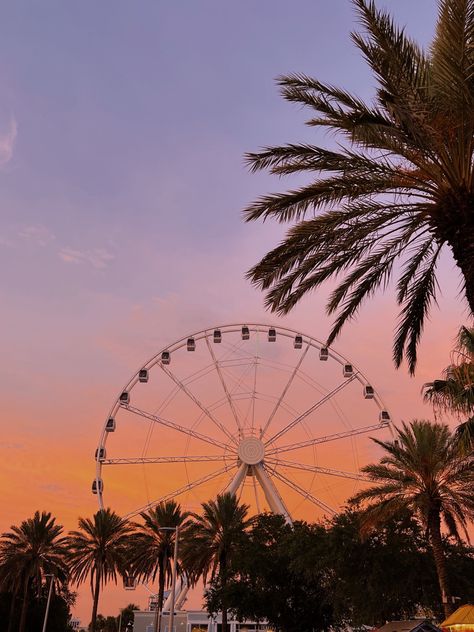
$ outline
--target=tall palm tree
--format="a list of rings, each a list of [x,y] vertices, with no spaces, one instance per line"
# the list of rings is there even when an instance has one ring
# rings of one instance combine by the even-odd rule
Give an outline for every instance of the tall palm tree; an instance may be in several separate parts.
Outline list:
[[[192,514],[192,520],[186,534],[182,549],[182,559],[184,567],[190,572],[195,581],[201,576],[206,584],[208,577],[212,580],[218,576],[221,587],[226,587],[230,565],[235,547],[241,539],[245,530],[252,523],[247,517],[249,506],[244,504],[240,504],[234,494],[226,493],[217,496],[217,499],[202,504],[202,515]],[[222,605],[222,632],[227,632],[228,628],[227,618],[227,609],[224,601]]]
[[[379,463],[366,466],[362,469],[374,485],[358,493],[350,502],[363,503],[362,530],[367,531],[385,523],[389,519],[408,511],[416,515],[425,529],[434,560],[446,616],[452,611],[452,605],[448,602],[450,595],[441,529],[442,518],[450,535],[460,540],[459,529],[466,534],[467,522],[474,519],[474,454],[464,455],[459,451],[455,437],[446,425],[422,420],[415,420],[408,425],[404,423],[393,442],[373,439],[385,452]]]
[[[132,540],[128,562],[130,572],[136,576],[155,581],[157,574],[159,583],[156,615],[158,620],[162,610],[163,604],[165,584],[169,582],[171,575],[171,563],[173,559],[175,534],[176,526],[185,531],[189,512],[182,512],[181,507],[173,499],[159,504],[145,512],[139,514],[145,523],[135,525],[136,532]]]
[[[72,578],[78,585],[82,584],[89,576],[93,598],[93,605],[91,621],[91,628],[92,632],[96,630],[97,613],[100,590],[109,580],[117,581],[117,576],[123,569],[125,565],[126,555],[133,527],[108,507],[107,509],[96,512],[91,519],[87,518],[79,518],[79,530],[70,532],[67,541],[68,552],[67,557]]]
[[[460,447],[464,450],[474,450],[474,328],[469,328],[462,326],[458,334],[457,341],[451,360],[451,364],[444,370],[442,379],[437,379],[424,385],[424,400],[432,403],[436,412],[452,412],[459,416],[469,417],[468,419],[459,425],[456,431]]]
[[[36,511],[33,518],[27,519],[18,526],[13,525],[10,532],[3,533],[0,539],[0,590],[7,590],[12,593],[12,610],[18,593],[21,593],[22,604],[20,617],[19,632],[24,632],[26,624],[26,619],[29,591],[33,589],[38,596],[44,582],[45,575],[50,574],[54,576],[56,584],[66,583],[68,575],[67,566],[65,562],[65,539],[62,535],[63,528],[49,512],[42,512]],[[9,630],[13,619],[11,611]]]
[[[309,183],[297,189],[261,197],[245,210],[246,221],[273,218],[280,222],[295,222],[282,243],[263,257],[248,273],[249,278],[266,292],[266,304],[272,311],[287,314],[303,296],[319,287],[327,279],[336,277],[340,279],[327,304],[328,312],[338,314],[327,342],[331,344],[345,323],[353,318],[365,299],[386,286],[395,271],[401,270],[397,287],[397,300],[402,309],[392,351],[397,367],[406,356],[411,373],[415,370],[418,344],[426,316],[436,296],[436,270],[442,249],[449,246],[464,282],[464,293],[474,314],[474,106],[474,0],[438,0],[439,12],[436,33],[430,48],[425,52],[396,25],[388,13],[377,9],[373,0],[352,0],[366,34],[354,33],[351,37],[373,72],[377,86],[375,102],[367,103],[345,91],[302,74],[291,74],[278,79],[284,99],[306,106],[311,110],[308,124],[335,132],[340,143],[334,151],[309,143],[270,147],[246,156],[253,171],[265,169],[279,176],[302,172],[310,177]]]

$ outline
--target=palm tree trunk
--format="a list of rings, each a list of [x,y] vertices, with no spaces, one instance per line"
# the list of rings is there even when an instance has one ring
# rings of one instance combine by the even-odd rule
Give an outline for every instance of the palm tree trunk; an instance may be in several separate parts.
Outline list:
[[[222,632],[227,632],[228,628],[228,621],[227,600],[226,596],[227,578],[227,559],[225,553],[222,553],[220,557],[219,566],[219,570],[221,586],[223,590],[222,601],[221,603],[222,607]]]
[[[8,624],[7,632],[13,632],[14,614],[15,609],[17,594],[17,588],[16,587],[13,593],[12,593]]]
[[[154,628],[155,632],[161,631],[162,610],[163,606],[164,595],[165,577],[165,571],[167,563],[167,558],[165,552],[164,559],[160,554],[158,561],[158,571],[159,575],[158,580],[158,594],[155,614],[154,623]]]
[[[23,596],[22,606],[20,619],[19,628],[18,627],[19,632],[25,632],[26,620],[27,609],[28,603],[28,593],[29,577],[27,576],[24,581]]]
[[[98,605],[100,589],[100,574],[98,571],[96,574],[94,593],[93,596],[93,605],[91,621],[91,628],[92,632],[95,632],[96,628]]]
[[[435,232],[441,237],[443,241],[447,241],[451,248],[454,258],[464,277],[466,297],[472,314],[474,314],[474,242],[472,238],[474,231],[474,205],[471,194],[466,192],[466,194],[457,196],[456,200],[449,200],[448,203],[453,204],[457,207],[457,216],[455,220],[450,213],[443,213],[444,208],[440,207],[440,213],[437,215]]]
[[[440,523],[440,515],[439,510],[435,509],[430,514],[428,523],[429,531],[429,538],[430,544],[433,554],[443,605],[444,613],[446,618],[453,612],[454,608],[451,602],[447,575],[445,555],[442,541]]]

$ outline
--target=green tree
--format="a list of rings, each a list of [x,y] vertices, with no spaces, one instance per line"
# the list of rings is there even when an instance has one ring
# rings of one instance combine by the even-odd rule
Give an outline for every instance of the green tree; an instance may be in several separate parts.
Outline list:
[[[295,222],[285,240],[249,271],[248,277],[266,292],[266,304],[272,311],[287,314],[303,296],[318,288],[328,278],[340,279],[327,304],[328,312],[337,315],[327,343],[332,343],[345,323],[353,318],[365,299],[386,286],[395,271],[401,270],[397,287],[397,300],[402,309],[393,347],[394,361],[398,367],[406,356],[411,373],[415,369],[418,344],[425,318],[436,295],[436,270],[443,247],[449,247],[459,269],[470,310],[474,313],[474,82],[472,72],[474,61],[474,0],[439,0],[439,14],[435,37],[426,52],[395,25],[390,15],[377,9],[373,0],[352,0],[366,34],[354,33],[352,39],[373,72],[377,87],[375,103],[367,103],[350,93],[302,74],[285,75],[278,80],[284,99],[310,108],[309,125],[333,131],[341,142],[334,151],[310,143],[271,147],[246,156],[253,171],[265,169],[279,176],[304,173],[312,179],[301,188],[261,197],[245,211],[246,221],[273,218],[280,222]]]
[[[404,423],[393,442],[373,439],[385,452],[379,463],[365,466],[362,470],[374,485],[356,494],[352,502],[365,504],[362,516],[362,528],[366,533],[400,514],[410,511],[418,517],[426,532],[436,568],[440,591],[444,604],[445,615],[449,614],[452,609],[448,600],[452,594],[449,588],[445,555],[441,531],[442,518],[450,534],[460,541],[459,528],[466,533],[467,521],[474,519],[474,455],[464,455],[459,451],[456,438],[446,425],[416,420],[409,425]]]
[[[181,557],[184,567],[194,582],[201,576],[206,584],[208,577],[213,581],[217,581],[224,590],[224,597],[221,604],[222,618],[222,632],[228,632],[227,615],[227,606],[225,596],[225,591],[233,557],[236,546],[242,538],[246,528],[251,524],[247,518],[248,506],[240,503],[234,494],[225,493],[212,500],[202,504],[202,515],[193,514],[183,542]]]
[[[133,625],[134,621],[134,611],[140,610],[140,607],[138,605],[131,603],[124,608],[120,610],[120,615],[116,618],[119,623],[121,615],[121,627],[119,631],[126,630],[129,625]]]
[[[74,600],[75,595],[66,590],[62,590],[57,593],[53,593],[51,598],[47,630],[50,632],[65,632],[71,629],[69,626],[71,618],[71,606]],[[40,597],[30,593],[28,599],[27,616],[26,616],[28,632],[42,632],[48,591],[46,586]],[[10,612],[12,593],[0,593],[0,632],[6,632],[11,629],[18,630],[20,612],[14,612],[12,619]]]
[[[67,582],[68,571],[65,561],[64,537],[62,536],[63,528],[50,513],[36,511],[33,518],[27,519],[18,526],[12,525],[10,532],[3,533],[0,539],[0,590],[12,590],[10,620],[13,621],[13,610],[15,606],[17,594],[21,596],[21,609],[19,625],[19,632],[24,632],[30,591],[40,597],[46,574],[54,575],[56,587]]]
[[[226,586],[222,586],[218,581],[213,581],[206,593],[206,606],[211,613],[218,612],[221,603],[225,600],[231,613],[239,620],[268,621],[272,629],[281,632],[315,632],[329,629],[333,623],[332,610],[328,595],[323,585],[322,564],[307,563],[309,551],[324,551],[324,528],[320,525],[309,525],[305,523],[287,524],[282,516],[273,514],[262,514],[257,517],[245,537],[241,539],[234,553]]]
[[[388,520],[364,538],[360,538],[360,517],[358,511],[348,510],[333,517],[327,527],[323,547],[312,547],[307,553],[306,564],[326,567],[327,588],[337,624],[358,627],[365,625],[377,627],[389,620],[413,619],[421,609],[427,617],[433,616],[433,610],[437,613],[439,603],[437,580],[432,558],[427,550],[422,528],[418,522],[407,513]]]
[[[74,580],[80,586],[89,576],[93,598],[93,606],[91,620],[91,630],[95,632],[100,589],[110,580],[117,582],[117,577],[124,568],[128,546],[133,527],[113,511],[108,508],[96,512],[92,518],[79,518],[79,530],[70,532],[67,541],[68,552],[67,557],[73,582]]]
[[[189,513],[182,511],[180,505],[173,500],[160,503],[140,515],[145,523],[135,525],[136,530],[130,548],[129,564],[131,573],[145,579],[155,581],[158,574],[158,595],[157,614],[162,612],[165,584],[171,581],[172,562],[174,554],[175,528],[180,527],[184,532]]]
[[[468,451],[474,449],[474,328],[461,327],[457,339],[456,346],[452,354],[450,365],[444,370],[442,379],[437,379],[424,385],[424,400],[432,403],[437,413],[449,412],[461,417],[468,417],[468,419],[459,425],[456,432],[462,449]]]

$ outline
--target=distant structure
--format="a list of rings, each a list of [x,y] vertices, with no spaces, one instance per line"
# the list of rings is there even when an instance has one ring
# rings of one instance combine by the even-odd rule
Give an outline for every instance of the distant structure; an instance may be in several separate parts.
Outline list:
[[[221,620],[220,615],[211,619],[206,612],[190,610],[176,612],[173,625],[173,632],[219,632],[221,628]],[[154,628],[154,613],[150,611],[134,611],[134,621],[133,632],[153,632]],[[265,632],[271,629],[264,623],[259,624],[249,621],[239,622],[230,620],[229,623],[229,632]],[[169,613],[164,612],[161,627],[161,632],[168,632],[168,625]]]
[[[426,619],[410,619],[412,620],[391,621],[378,628],[376,632],[440,632],[440,628],[439,628]]]

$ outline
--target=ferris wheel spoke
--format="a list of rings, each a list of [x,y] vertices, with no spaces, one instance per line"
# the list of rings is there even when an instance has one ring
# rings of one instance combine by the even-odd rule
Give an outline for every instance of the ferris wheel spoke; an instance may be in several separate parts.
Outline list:
[[[304,498],[310,501],[324,511],[325,511],[333,515],[337,514],[335,510],[321,500],[317,498],[290,479],[285,476],[279,472],[272,468],[271,471],[272,475],[278,479],[287,486],[295,491]]]
[[[159,498],[124,516],[124,519],[128,519],[162,502],[173,499],[176,497],[212,480],[224,474],[237,466],[235,464],[229,464],[207,475],[169,493]]]
[[[200,401],[187,387],[182,381],[161,363],[159,363],[160,368],[167,374],[174,383],[178,385],[181,389],[201,410],[229,439],[232,443],[236,444],[237,440],[222,423],[218,421],[214,415]]]
[[[180,425],[176,423],[130,405],[125,405],[123,408],[136,415],[155,422],[158,424],[172,429],[196,439],[200,440],[224,450],[230,450],[235,453],[234,447],[225,444],[216,439],[200,433],[192,429]]]
[[[355,373],[337,386],[300,415],[285,427],[266,441],[266,445],[267,445],[275,441],[295,427],[309,415],[328,401],[335,395],[342,390],[356,378],[357,374]]]
[[[205,337],[207,347],[213,361],[215,368],[220,380],[223,389],[237,426],[240,434],[242,430],[241,425],[230,393],[228,389],[222,373],[220,365],[211,346],[209,342],[208,336]]]
[[[283,460],[268,460],[267,462],[276,467],[280,466],[294,469],[302,471],[308,471],[312,473],[318,473],[338,477],[363,481],[368,481],[369,479],[365,474],[345,471],[304,464]]]
[[[262,431],[260,436],[263,437],[270,424],[279,408],[295,377],[311,345],[308,343],[297,364],[294,368],[283,390],[272,411]]]
[[[283,446],[270,449],[266,452],[268,456],[276,455],[287,452],[320,444],[338,440],[387,428],[389,424],[385,423],[371,425],[342,432],[324,436],[291,444],[283,445]]]
[[[226,456],[222,455],[218,456],[214,455],[192,455],[188,456],[175,456],[153,457],[129,457],[106,459],[101,460],[102,465],[124,465],[147,464],[162,464],[180,463],[203,462],[221,462],[226,460]]]

